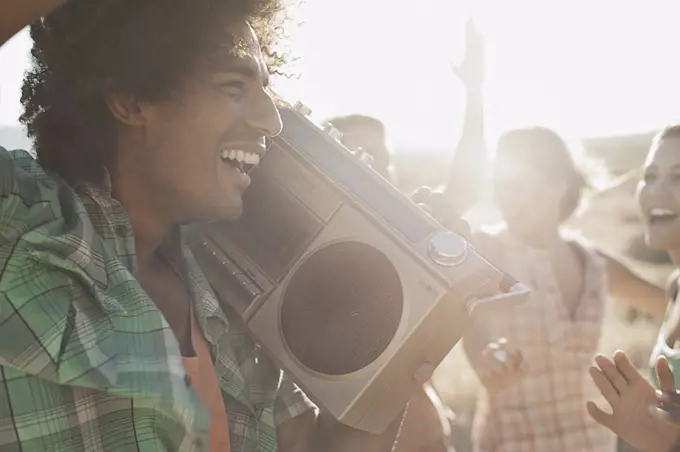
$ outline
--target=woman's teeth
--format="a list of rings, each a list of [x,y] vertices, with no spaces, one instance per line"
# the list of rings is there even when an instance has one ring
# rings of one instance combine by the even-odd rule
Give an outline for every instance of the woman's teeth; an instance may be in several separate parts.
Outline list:
[[[678,215],[674,212],[670,210],[666,209],[658,208],[653,208],[649,210],[648,215],[651,222],[664,221],[671,221],[676,219]]]

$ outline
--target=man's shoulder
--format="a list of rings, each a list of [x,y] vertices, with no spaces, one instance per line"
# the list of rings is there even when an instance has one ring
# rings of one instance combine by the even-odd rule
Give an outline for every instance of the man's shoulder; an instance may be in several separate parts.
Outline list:
[[[31,154],[23,150],[8,151],[0,146],[0,240],[6,243],[15,241],[22,235],[62,216],[64,205],[71,206],[75,204],[76,195],[70,188],[46,172]]]
[[[38,179],[43,178],[47,179],[50,178],[34,157],[28,151],[21,149],[9,150],[1,146],[0,147],[0,173],[3,178],[14,175],[17,172],[25,173],[26,175],[30,175]]]
[[[90,219],[78,195],[66,184],[47,173],[28,152],[20,150],[10,151],[0,148],[0,284],[4,284],[14,276],[26,277],[26,272],[35,267],[49,269],[57,268],[74,270],[70,273],[81,273],[82,269],[90,279],[101,283],[106,281],[102,252],[101,239],[94,234]]]
[[[58,183],[45,172],[32,155],[23,150],[8,151],[0,146],[0,213],[3,220],[8,220],[14,215],[30,212],[19,208],[18,203],[29,209],[35,205],[51,199],[58,188]]]
[[[115,273],[115,283],[126,283],[133,278],[105,247],[102,238],[98,236],[80,199],[70,187],[41,168],[31,155],[23,151],[5,151],[0,151],[0,325],[0,362],[24,373],[60,384],[93,388],[109,387],[116,377],[114,359],[120,339],[115,337],[112,321],[124,312],[122,290],[114,293],[109,290],[109,273]],[[137,300],[139,290],[134,292],[126,287],[126,297]]]

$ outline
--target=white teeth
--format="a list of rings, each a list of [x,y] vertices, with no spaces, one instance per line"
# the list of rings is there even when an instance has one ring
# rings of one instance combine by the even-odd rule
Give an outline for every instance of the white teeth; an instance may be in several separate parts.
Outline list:
[[[653,222],[658,221],[674,221],[678,215],[673,211],[661,208],[653,208],[648,211],[649,220]]]
[[[674,212],[666,209],[658,208],[654,208],[650,209],[649,214],[651,216],[655,216],[659,217],[664,216],[674,216],[678,215]]]
[[[258,165],[260,161],[260,157],[258,154],[248,153],[245,157],[245,163],[252,165]]]
[[[231,160],[236,161],[240,163],[245,163],[251,165],[258,165],[260,162],[260,155],[256,153],[252,153],[241,150],[235,150],[225,149],[220,152],[220,158],[224,160]]]

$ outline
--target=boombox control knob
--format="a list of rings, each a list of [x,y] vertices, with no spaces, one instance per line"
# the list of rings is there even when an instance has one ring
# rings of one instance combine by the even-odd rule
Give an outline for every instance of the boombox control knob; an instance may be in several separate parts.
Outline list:
[[[355,154],[361,162],[369,166],[372,166],[374,162],[374,159],[372,155],[367,152],[362,148],[358,148],[355,153]]]
[[[459,235],[449,231],[439,233],[431,239],[428,248],[429,257],[436,264],[449,267],[461,264],[467,258],[468,245],[467,241]]]
[[[324,125],[324,131],[332,138],[336,140],[340,140],[342,136],[342,133],[331,124],[329,123],[328,123]]]
[[[295,106],[294,104],[294,109],[300,113],[305,116],[309,116],[312,112],[311,109],[301,102],[296,102]]]

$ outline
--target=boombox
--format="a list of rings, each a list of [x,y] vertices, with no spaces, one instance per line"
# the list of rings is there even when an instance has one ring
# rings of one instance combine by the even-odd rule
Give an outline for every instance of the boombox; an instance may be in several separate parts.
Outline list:
[[[224,307],[239,314],[258,343],[318,406],[346,425],[381,434],[403,409],[411,395],[429,379],[437,366],[461,338],[477,306],[513,304],[527,296],[528,290],[495,267],[460,236],[443,227],[376,172],[363,159],[340,144],[338,131],[318,127],[308,119],[306,106],[280,109],[284,127],[282,133],[271,141],[262,162],[251,171],[252,184],[243,196],[244,212],[238,222],[203,225],[191,234],[190,246]]]

